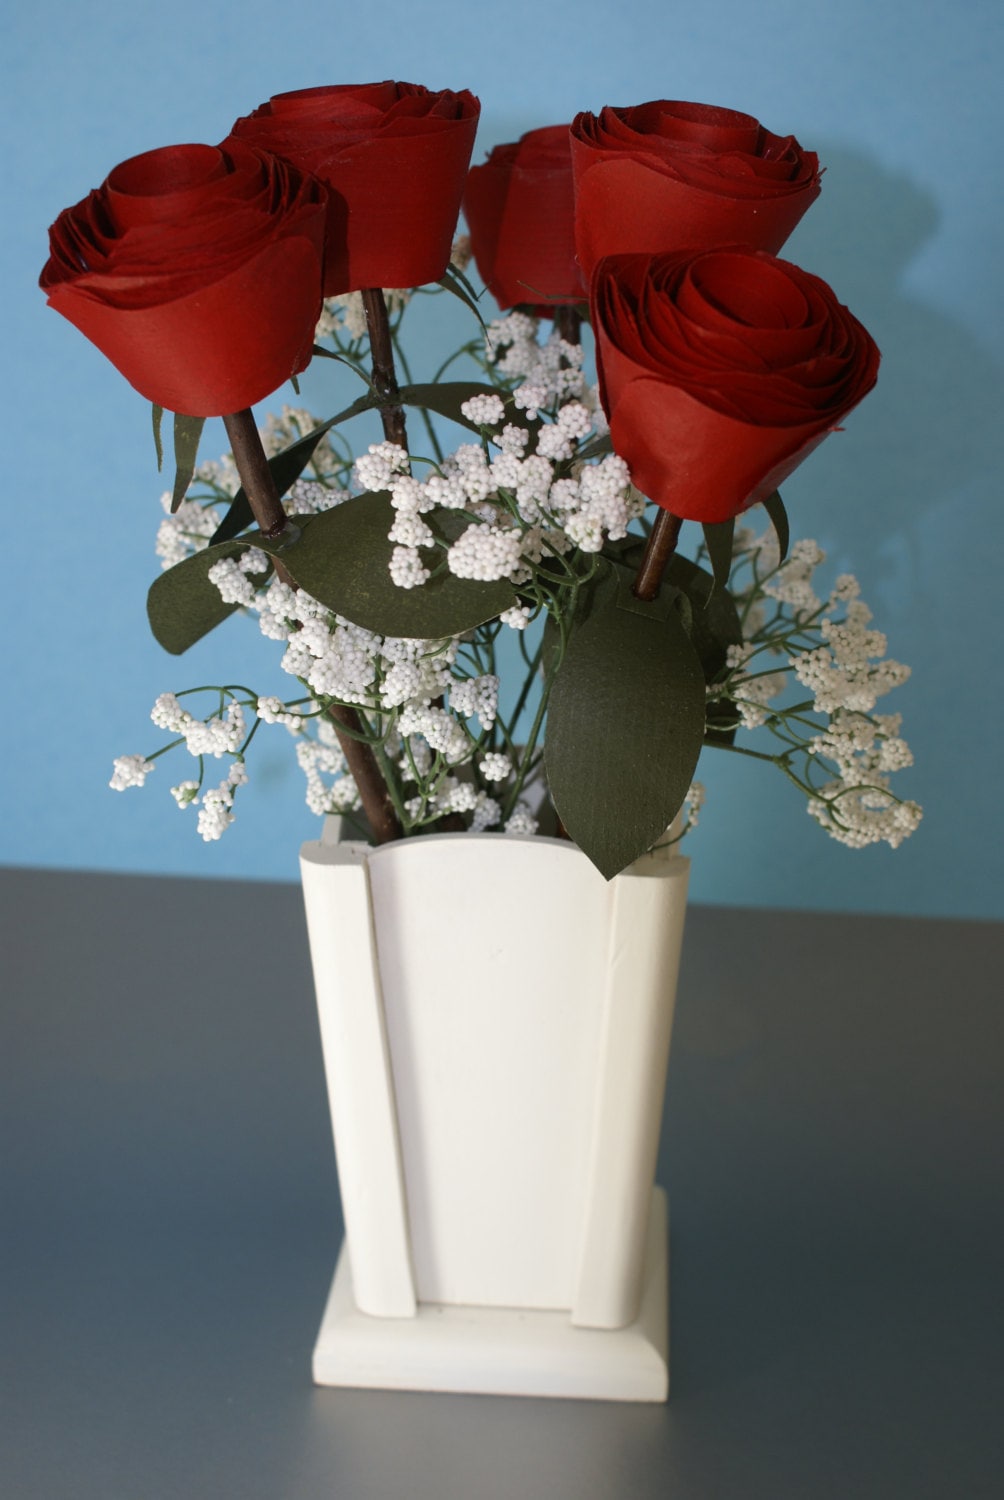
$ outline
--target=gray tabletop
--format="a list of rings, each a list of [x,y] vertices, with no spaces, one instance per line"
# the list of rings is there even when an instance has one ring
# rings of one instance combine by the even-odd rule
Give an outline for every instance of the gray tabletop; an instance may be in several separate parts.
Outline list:
[[[4,1500],[530,1500],[666,1496],[681,1500],[998,1500],[1004,1490],[1001,1406],[1004,1388],[1002,1141],[1003,931],[989,924],[698,909],[689,918],[660,1163],[672,1209],[672,1397],[666,1407],[323,1390],[311,1386],[308,1363],[341,1235],[340,1217],[299,889],[287,886],[12,871],[0,873],[4,998],[0,1016],[0,1493]]]

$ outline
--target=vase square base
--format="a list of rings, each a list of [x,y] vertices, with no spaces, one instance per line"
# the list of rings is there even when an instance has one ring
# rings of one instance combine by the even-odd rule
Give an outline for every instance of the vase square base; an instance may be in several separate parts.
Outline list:
[[[361,1313],[355,1305],[347,1249],[343,1245],[313,1358],[313,1378],[318,1385],[350,1387],[646,1402],[664,1402],[668,1394],[668,1217],[665,1191],[655,1188],[649,1223],[641,1305],[637,1321],[621,1330],[598,1330],[573,1326],[567,1312],[420,1303],[414,1318],[380,1318]]]

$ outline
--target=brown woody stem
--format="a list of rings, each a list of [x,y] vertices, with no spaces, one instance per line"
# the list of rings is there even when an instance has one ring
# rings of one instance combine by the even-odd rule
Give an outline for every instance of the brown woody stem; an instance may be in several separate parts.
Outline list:
[[[274,482],[251,410],[247,409],[223,417],[239,476],[260,531],[271,540],[281,536],[289,524]],[[363,732],[357,712],[349,707],[335,705],[328,710],[341,748],[356,786],[376,844],[402,837],[402,831],[371,746],[347,733],[340,732],[339,725],[358,734]],[[297,587],[278,557],[273,557],[276,574],[284,582]]]
[[[659,591],[665,569],[676,547],[683,520],[666,510],[660,509],[651,531],[632,591],[636,597],[644,601],[654,600]]]
[[[581,342],[581,332],[582,318],[576,305],[565,305],[555,307],[553,314],[554,325],[561,337],[566,343],[577,345]]]
[[[347,705],[333,704],[327,710],[349,770],[356,784],[367,820],[375,843],[380,844],[402,838],[402,831],[390,795],[370,745],[353,736],[363,732],[361,721],[355,709]],[[339,726],[350,732],[342,733]]]
[[[371,346],[373,383],[381,399],[389,403],[381,406],[381,417],[386,440],[408,450],[408,443],[404,410],[397,400],[399,394],[388,314],[382,288],[372,288],[361,291]]]
[[[273,539],[282,534],[288,523],[260,438],[251,408],[224,416],[223,420],[241,481],[259,529],[265,537]]]

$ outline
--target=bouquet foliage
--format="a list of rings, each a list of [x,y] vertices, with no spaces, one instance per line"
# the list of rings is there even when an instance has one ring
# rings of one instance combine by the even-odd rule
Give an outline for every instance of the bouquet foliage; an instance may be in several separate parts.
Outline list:
[[[178,655],[238,610],[254,616],[295,684],[286,699],[232,684],[161,694],[151,717],[170,739],[154,753],[119,758],[111,785],[141,785],[163,753],[183,746],[195,764],[171,791],[210,840],[230,826],[252,739],[266,723],[292,735],[314,812],[340,814],[377,842],[430,831],[571,837],[607,878],[695,821],[702,793],[694,774],[704,747],[764,759],[794,782],[827,832],[850,846],[905,839],[921,811],[891,791],[890,773],[911,764],[897,716],[874,712],[880,696],[905,679],[848,574],[818,592],[813,573],[825,560],[813,542],[790,542],[779,486],[875,384],[878,349],[826,284],[777,254],[820,188],[817,157],[737,111],[661,100],[534,131],[470,169],[479,105],[472,95],[386,83],[282,94],[238,122],[220,146],[169,147],[131,159],[53,225],[43,289],[152,403],[159,449],[164,411],[172,413],[177,475],[157,540],[163,570],[149,591],[149,624],[165,650]],[[357,390],[338,413],[321,419],[289,403],[258,424],[250,409],[314,360],[333,360]],[[432,370],[407,329],[418,298],[460,299],[472,323],[461,348]],[[222,415],[233,451],[218,462],[197,462],[202,424]],[[470,260],[503,315],[489,315]],[[755,506],[765,523],[759,536],[740,521]],[[378,413],[383,441],[358,438]],[[455,238],[461,207],[470,233]]]

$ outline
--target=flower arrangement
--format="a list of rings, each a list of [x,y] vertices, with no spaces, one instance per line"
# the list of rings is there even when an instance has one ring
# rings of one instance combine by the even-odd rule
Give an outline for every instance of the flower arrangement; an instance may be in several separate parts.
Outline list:
[[[879,698],[905,679],[848,574],[816,593],[822,552],[809,540],[791,546],[779,487],[875,384],[880,356],[870,336],[824,282],[777,255],[821,187],[817,157],[736,110],[660,100],[534,131],[469,168],[480,106],[472,95],[388,82],[281,94],[237,122],[221,146],[171,146],[121,163],[98,190],[57,218],[41,283],[52,304],[95,342],[153,407],[158,447],[164,410],[173,413],[177,477],[156,542],[164,569],[149,591],[149,623],[162,646],[178,655],[238,610],[254,616],[297,685],[287,700],[233,685],[161,694],[151,716],[169,743],[116,761],[112,787],[141,785],[164,752],[184,746],[196,766],[170,790],[209,841],[231,825],[251,743],[263,723],[292,735],[313,812],[340,814],[376,843],[425,832],[551,833],[572,838],[607,878],[695,822],[703,793],[694,773],[705,746],[772,763],[804,793],[812,817],[844,844],[899,843],[917,827],[921,809],[892,792],[890,773],[911,764],[898,717],[874,712]],[[417,296],[458,297],[472,316],[471,337],[429,380],[414,381],[406,318]],[[335,360],[358,384],[358,398],[324,421],[288,403],[258,426],[250,409],[314,360]],[[218,462],[197,462],[203,421],[222,415],[233,452]],[[351,445],[352,424],[378,412],[384,441]],[[466,274],[471,259],[502,315],[484,323],[481,297]],[[738,521],[758,505],[768,524],[759,537]],[[218,785],[207,769],[212,759],[228,764]],[[456,239],[461,206],[470,232]]]

